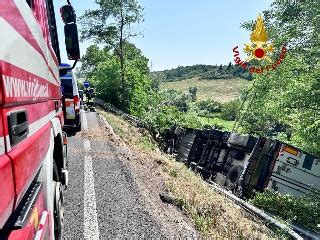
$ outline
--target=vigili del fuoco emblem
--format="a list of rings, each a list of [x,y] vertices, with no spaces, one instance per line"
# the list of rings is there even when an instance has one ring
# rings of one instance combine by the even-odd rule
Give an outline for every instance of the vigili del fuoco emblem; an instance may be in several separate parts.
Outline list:
[[[266,29],[261,15],[259,15],[256,22],[253,30],[250,37],[251,42],[246,44],[243,50],[247,54],[247,58],[243,61],[241,60],[237,45],[234,49],[233,47],[234,59],[236,65],[240,65],[243,69],[247,69],[252,73],[261,73],[277,69],[278,65],[280,65],[285,58],[286,51],[287,51],[285,46],[282,46],[278,59],[275,61],[272,60],[274,49],[273,45],[269,41]],[[250,65],[251,60],[258,60],[261,64],[258,66]]]

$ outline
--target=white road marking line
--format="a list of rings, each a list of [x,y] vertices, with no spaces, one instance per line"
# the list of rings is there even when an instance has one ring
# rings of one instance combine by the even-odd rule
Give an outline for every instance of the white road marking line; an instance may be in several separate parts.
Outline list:
[[[99,240],[99,231],[97,213],[96,201],[94,183],[94,179],[92,163],[92,157],[86,155],[84,158],[84,239],[90,239]],[[88,139],[84,139],[84,148],[87,155],[90,150],[90,142]],[[84,118],[85,120],[85,115]]]
[[[87,153],[90,149],[90,141],[87,139],[85,139],[84,142],[84,148],[86,152],[87,150]]]
[[[95,195],[94,182],[92,163],[92,158],[89,156],[85,156],[84,167],[84,239],[99,239],[99,232],[97,216],[96,199]]]
[[[82,115],[83,116],[82,119],[83,122],[82,122],[84,130],[87,130],[88,129],[88,125],[85,113],[83,110]]]

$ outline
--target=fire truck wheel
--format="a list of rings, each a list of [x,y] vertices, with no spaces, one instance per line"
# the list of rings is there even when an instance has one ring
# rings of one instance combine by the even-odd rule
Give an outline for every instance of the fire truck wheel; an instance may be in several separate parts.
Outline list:
[[[61,181],[58,179],[60,179],[59,174],[58,168],[56,163],[57,162],[53,161],[53,180],[57,182]]]
[[[54,202],[54,216],[55,228],[55,239],[61,239],[61,233],[63,225],[64,219],[64,205],[63,188],[62,184],[59,182],[54,182],[55,195]]]
[[[228,172],[226,178],[226,186],[230,188],[232,188],[236,187],[238,181],[240,177],[243,170],[243,167],[238,165],[237,166],[233,166]]]

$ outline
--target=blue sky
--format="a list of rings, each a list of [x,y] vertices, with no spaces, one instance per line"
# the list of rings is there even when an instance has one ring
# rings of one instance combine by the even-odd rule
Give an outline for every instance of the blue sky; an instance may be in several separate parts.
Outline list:
[[[241,23],[248,20],[256,19],[259,13],[268,8],[272,2],[271,0],[248,0],[244,1],[234,0],[219,1],[213,0],[140,0],[140,4],[144,7],[144,22],[140,24],[138,28],[143,32],[143,36],[138,37],[132,40],[142,51],[144,55],[150,59],[150,65],[153,70],[162,70],[182,66],[198,64],[227,64],[233,60],[232,49],[236,46],[242,47],[245,43],[249,42],[250,33],[239,27]],[[78,16],[82,15],[86,9],[94,9],[95,5],[93,0],[73,0],[72,3]],[[68,62],[65,52],[63,33],[63,24],[59,15],[57,18],[57,22],[59,30],[60,46],[62,54],[62,61]],[[81,51],[83,55],[90,43],[81,43]],[[56,8],[64,4],[67,0],[55,0]]]

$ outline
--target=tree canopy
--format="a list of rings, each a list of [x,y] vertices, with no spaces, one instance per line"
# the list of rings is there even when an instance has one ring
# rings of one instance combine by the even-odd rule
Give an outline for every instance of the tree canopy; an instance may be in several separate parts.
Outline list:
[[[320,155],[320,92],[319,69],[319,25],[320,21],[318,12],[319,6],[316,1],[297,1],[294,3],[284,3],[277,1],[272,4],[271,9],[264,12],[264,17],[270,39],[276,49],[280,49],[281,45],[286,45],[287,53],[285,60],[276,71],[270,71],[263,74],[254,74],[254,81],[249,88],[251,88],[243,117],[242,128],[249,133],[256,133],[260,135],[272,136],[300,147],[317,155]],[[253,21],[242,24],[248,31],[252,29],[254,22]],[[275,51],[275,58],[279,53]]]
[[[120,67],[120,72],[119,87],[121,88],[120,95],[120,101],[124,110],[127,111],[130,107],[130,82],[126,77],[128,72],[126,69],[127,65],[126,56],[128,49],[125,49],[129,42],[130,38],[137,36],[139,33],[134,30],[134,24],[141,22],[143,20],[142,11],[142,7],[139,5],[137,0],[120,0],[116,1],[112,0],[98,0],[94,1],[98,4],[98,9],[94,10],[87,10],[84,15],[79,18],[82,26],[81,31],[81,40],[92,40],[96,43],[104,46],[113,51],[113,55],[119,59]]]

